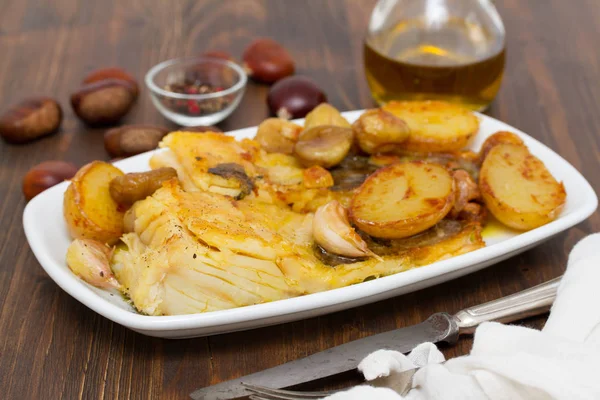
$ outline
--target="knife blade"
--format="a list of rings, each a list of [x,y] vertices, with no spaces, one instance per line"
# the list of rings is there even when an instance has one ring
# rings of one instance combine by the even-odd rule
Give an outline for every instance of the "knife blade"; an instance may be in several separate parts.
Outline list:
[[[444,313],[432,314],[426,321],[419,324],[386,332],[346,343],[312,355],[307,357],[239,378],[197,390],[190,395],[193,400],[226,400],[251,395],[242,383],[279,388],[284,388],[312,381],[321,378],[353,370],[364,357],[379,349],[389,349],[405,353],[410,351],[417,345],[423,342],[454,342],[458,337],[458,323],[451,315]]]
[[[380,349],[388,349],[406,353],[422,342],[445,342],[452,344],[457,341],[459,334],[472,333],[479,324],[488,321],[496,321],[506,323],[547,312],[553,303],[562,277],[558,277],[544,283],[502,298],[462,310],[452,316],[446,313],[436,313],[420,324],[390,331],[350,342],[312,355],[307,357],[259,372],[194,391],[190,396],[195,400],[227,400],[250,395],[243,385],[243,383],[280,389],[328,377],[356,369],[359,362],[370,353]]]

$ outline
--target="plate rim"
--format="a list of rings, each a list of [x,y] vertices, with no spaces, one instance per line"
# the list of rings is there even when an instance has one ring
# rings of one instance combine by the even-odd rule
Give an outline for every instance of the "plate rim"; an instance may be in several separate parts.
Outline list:
[[[561,161],[568,170],[567,174],[575,177],[586,195],[581,206],[569,214],[561,217],[543,226],[480,249],[421,267],[355,285],[287,299],[207,313],[190,314],[171,316],[148,316],[126,310],[97,295],[69,270],[53,261],[39,239],[44,236],[41,229],[36,229],[35,212],[50,197],[57,192],[64,192],[70,182],[64,182],[51,188],[37,196],[26,205],[23,215],[23,225],[28,243],[38,262],[54,282],[71,296],[92,310],[112,321],[134,330],[140,330],[150,332],[170,332],[193,329],[206,329],[212,327],[244,324],[255,320],[259,321],[336,306],[357,300],[352,288],[360,285],[362,294],[359,298],[368,298],[480,264],[545,240],[578,224],[586,219],[598,208],[598,198],[592,186],[576,168],[552,149],[526,133],[508,124],[483,114],[475,113],[480,119],[498,123],[515,132],[528,143],[534,143]],[[128,163],[137,158],[145,158],[159,150],[154,150],[116,162],[116,166]],[[231,137],[258,126],[254,126],[227,132]],[[341,113],[348,118],[366,110],[354,110]],[[273,306],[274,303],[283,307]]]

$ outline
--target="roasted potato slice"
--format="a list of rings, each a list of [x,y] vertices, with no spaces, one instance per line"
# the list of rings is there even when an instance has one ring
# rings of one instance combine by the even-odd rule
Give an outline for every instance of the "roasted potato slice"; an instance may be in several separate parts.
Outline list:
[[[370,154],[390,152],[409,137],[409,129],[406,123],[392,114],[382,109],[373,109],[364,112],[352,126],[358,145],[362,151]]]
[[[270,153],[278,153],[291,154],[293,153],[294,145],[302,131],[302,127],[285,119],[275,118],[268,118],[261,123],[258,128],[254,140],[259,143],[261,147]]]
[[[317,126],[324,125],[330,125],[348,128],[351,126],[350,124],[341,114],[336,108],[327,103],[321,103],[305,116],[304,130]]]
[[[553,220],[558,216],[566,201],[566,194],[563,184],[558,182],[549,172],[541,161],[530,153],[526,146],[516,144],[500,144],[493,147],[489,152],[483,163],[480,173],[479,184],[483,199],[490,212],[500,221],[509,227],[521,230],[529,230],[545,224]]]
[[[123,219],[124,213],[110,195],[109,190],[110,183],[115,177],[124,176],[123,172],[111,164],[99,161],[94,161],[81,168],[72,180],[64,195],[63,210],[69,233],[75,239],[91,239],[110,244],[115,243],[120,237],[123,231]]]
[[[524,145],[522,139],[514,133],[506,131],[498,131],[487,138],[482,145],[478,156],[478,160],[479,164],[483,163],[484,159],[492,148],[499,144],[509,144]]]
[[[410,134],[407,140],[400,146],[403,151],[424,153],[457,151],[465,147],[469,141],[477,132],[479,128],[479,122],[477,118],[471,111],[458,105],[439,101],[429,101],[401,102],[391,101],[382,108],[406,122],[410,130]]]
[[[453,178],[446,168],[440,165],[417,161],[407,163],[395,164],[382,168],[370,176],[361,186],[352,199],[350,207],[350,218],[358,228],[372,236],[383,238],[404,238],[426,230],[444,218],[452,208],[454,200],[455,183]]]

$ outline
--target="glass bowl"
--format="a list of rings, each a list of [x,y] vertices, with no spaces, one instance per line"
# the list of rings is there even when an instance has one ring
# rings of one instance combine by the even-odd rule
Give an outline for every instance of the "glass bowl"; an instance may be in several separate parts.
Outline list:
[[[180,125],[186,126],[205,125],[213,125],[223,120],[231,114],[239,104],[244,93],[247,81],[247,75],[241,67],[233,62],[218,58],[204,57],[193,57],[176,59],[165,61],[155,66],[149,70],[145,77],[146,86],[150,89],[152,102],[164,117]]]

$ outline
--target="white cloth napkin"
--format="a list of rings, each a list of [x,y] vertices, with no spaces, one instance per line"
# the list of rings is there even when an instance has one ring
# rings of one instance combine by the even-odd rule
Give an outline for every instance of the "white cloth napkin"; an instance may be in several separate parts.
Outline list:
[[[424,343],[418,346],[407,356],[395,351],[379,350],[366,357],[359,366],[367,381],[417,367],[423,367],[413,376],[412,389],[405,398],[390,389],[372,387],[364,385],[328,397],[327,400],[362,400],[366,399],[389,400],[453,400],[490,399],[494,400],[547,399],[600,399],[600,234],[593,234],[580,241],[571,252],[566,272],[561,282],[556,300],[544,329],[540,331],[518,326],[512,326],[495,323],[484,323],[476,330],[472,349],[469,355],[449,360],[443,364],[444,356],[432,343]]]

